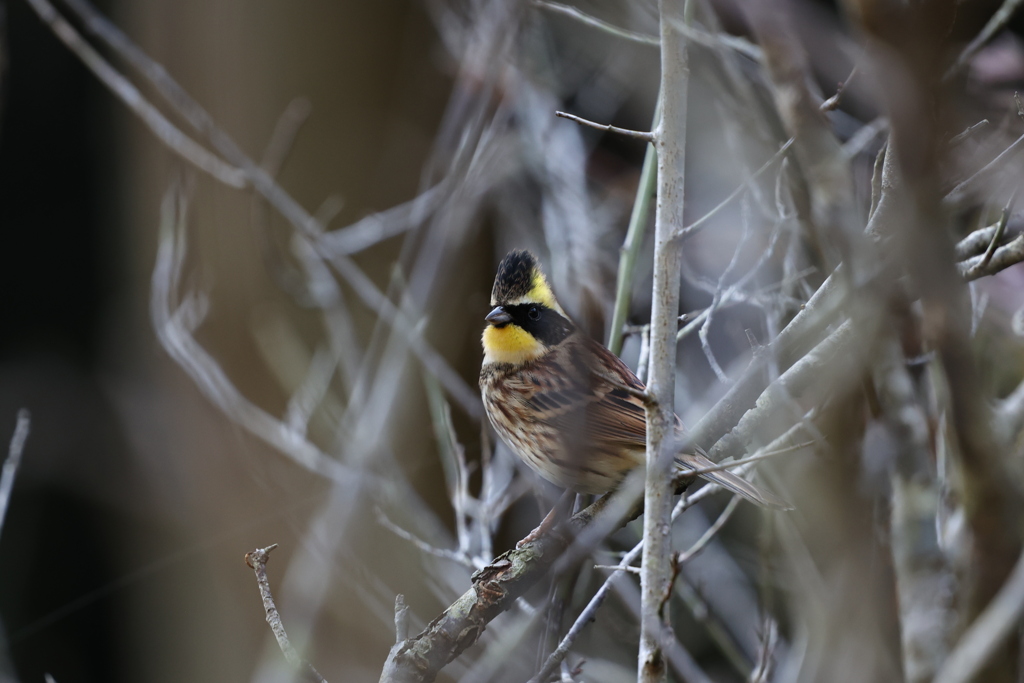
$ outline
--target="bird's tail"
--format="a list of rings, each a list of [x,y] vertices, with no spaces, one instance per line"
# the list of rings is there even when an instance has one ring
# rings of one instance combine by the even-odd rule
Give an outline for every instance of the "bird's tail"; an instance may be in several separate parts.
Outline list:
[[[710,472],[702,472],[699,476],[734,493],[739,495],[753,503],[766,508],[781,510],[792,510],[793,506],[778,496],[756,486],[730,471],[722,469]],[[700,470],[715,466],[714,462],[700,454],[682,454],[676,458],[676,463],[684,470]]]

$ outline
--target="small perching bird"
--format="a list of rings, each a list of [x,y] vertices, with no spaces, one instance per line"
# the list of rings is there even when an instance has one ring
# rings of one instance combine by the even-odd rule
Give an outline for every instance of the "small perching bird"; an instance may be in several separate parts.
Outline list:
[[[640,393],[646,387],[616,355],[578,330],[559,305],[532,253],[517,250],[509,253],[500,263],[492,290],[491,305],[482,338],[484,356],[479,380],[486,412],[494,428],[511,449],[541,476],[557,485],[579,493],[602,494],[616,488],[628,472],[644,464],[646,455],[646,414]],[[761,506],[777,509],[792,509],[785,501],[728,471],[720,470],[698,475]],[[675,458],[680,472],[714,467],[714,463],[700,453],[681,453]],[[677,418],[677,434],[681,436],[682,427]]]

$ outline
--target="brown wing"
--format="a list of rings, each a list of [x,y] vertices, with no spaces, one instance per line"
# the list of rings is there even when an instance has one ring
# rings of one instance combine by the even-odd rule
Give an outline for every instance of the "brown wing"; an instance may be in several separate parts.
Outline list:
[[[627,386],[643,391],[643,385],[623,362],[599,344],[578,334],[574,335],[537,361],[527,370],[508,380],[520,400],[526,403],[534,420],[554,428],[561,434],[589,447],[604,450],[641,450],[645,448],[646,418],[642,402],[621,388]]]
[[[625,387],[643,391],[645,387],[625,363],[600,344],[576,333],[535,363],[529,371],[522,372],[513,380],[519,399],[527,404],[534,419],[561,435],[569,452],[613,455],[620,461],[610,469],[623,472],[641,463],[646,445],[646,413],[641,399],[631,394]],[[726,470],[720,470],[699,475],[724,487],[761,506],[780,509],[791,509],[786,502]],[[675,459],[681,469],[700,469],[714,465],[705,456],[696,454],[682,454]],[[634,453],[627,463],[620,458],[626,452]],[[676,433],[682,432],[682,424],[676,417]]]

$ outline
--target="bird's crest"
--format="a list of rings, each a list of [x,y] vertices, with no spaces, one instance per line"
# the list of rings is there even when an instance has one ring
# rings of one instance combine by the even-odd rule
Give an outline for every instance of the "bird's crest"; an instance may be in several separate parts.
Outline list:
[[[499,265],[492,290],[491,306],[507,306],[526,303],[539,303],[565,316],[533,254],[525,250],[514,250],[506,255]]]

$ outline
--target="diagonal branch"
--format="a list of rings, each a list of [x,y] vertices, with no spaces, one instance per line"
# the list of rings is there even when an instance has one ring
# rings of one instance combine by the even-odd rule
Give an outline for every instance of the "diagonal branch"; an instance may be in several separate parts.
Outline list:
[[[380,683],[431,683],[442,668],[478,640],[490,621],[511,607],[518,598],[545,576],[575,536],[594,521],[613,497],[610,493],[575,515],[564,524],[515,549],[508,551],[474,574],[472,587],[431,623],[419,634],[396,644],[389,654],[380,678]]]

